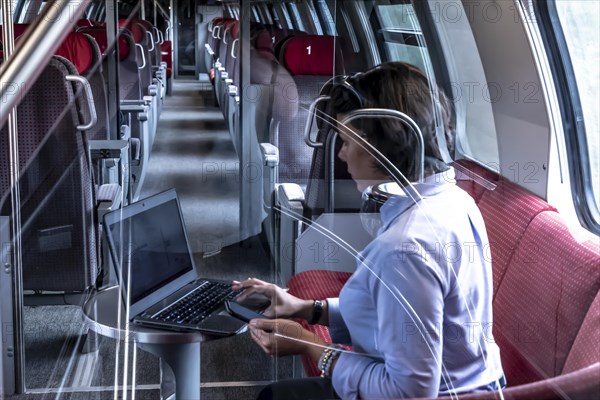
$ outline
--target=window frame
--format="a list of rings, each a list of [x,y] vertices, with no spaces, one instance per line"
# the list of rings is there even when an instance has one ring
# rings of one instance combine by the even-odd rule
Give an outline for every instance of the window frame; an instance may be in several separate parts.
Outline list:
[[[563,132],[567,153],[567,164],[572,184],[571,191],[575,211],[580,222],[583,226],[596,234],[600,234],[600,205],[596,203],[593,188],[591,184],[592,178],[589,153],[584,116],[575,74],[568,47],[556,7],[555,0],[535,0],[533,4],[541,34],[548,56],[548,61],[555,84],[563,125]]]

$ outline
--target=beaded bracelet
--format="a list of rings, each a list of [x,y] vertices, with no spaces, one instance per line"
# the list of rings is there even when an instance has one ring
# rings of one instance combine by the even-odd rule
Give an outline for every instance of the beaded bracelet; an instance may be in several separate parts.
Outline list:
[[[340,356],[342,352],[338,345],[333,346],[335,347],[327,347],[323,352],[319,360],[318,365],[320,369],[322,378],[327,378],[331,377],[331,368],[335,360]]]

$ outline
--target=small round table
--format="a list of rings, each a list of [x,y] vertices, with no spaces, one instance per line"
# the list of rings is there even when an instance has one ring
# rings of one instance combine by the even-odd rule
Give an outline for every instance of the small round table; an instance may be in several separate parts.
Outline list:
[[[85,304],[83,308],[84,319],[89,329],[100,335],[120,340],[125,340],[159,357],[161,361],[161,393],[163,397],[173,389],[168,387],[171,383],[165,375],[165,363],[173,373],[176,399],[200,399],[200,346],[202,342],[216,339],[220,336],[213,336],[195,332],[179,332],[149,328],[128,322],[123,303],[120,299],[120,292],[119,287],[111,287],[95,293]]]

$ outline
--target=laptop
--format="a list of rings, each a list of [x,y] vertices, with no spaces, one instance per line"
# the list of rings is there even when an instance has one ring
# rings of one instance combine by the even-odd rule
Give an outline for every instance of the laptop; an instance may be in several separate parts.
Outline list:
[[[179,202],[175,190],[171,189],[106,214],[104,218],[104,231],[108,241],[110,253],[115,267],[124,304],[129,304],[129,315],[132,322],[141,325],[154,328],[183,331],[195,331],[216,335],[229,335],[237,333],[245,327],[245,323],[229,315],[225,310],[225,301],[234,299],[239,293],[231,290],[231,282],[200,278],[188,242]]]

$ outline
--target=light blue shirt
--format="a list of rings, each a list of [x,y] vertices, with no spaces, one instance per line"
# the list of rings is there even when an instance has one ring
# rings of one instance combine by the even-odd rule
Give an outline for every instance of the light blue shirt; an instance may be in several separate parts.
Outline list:
[[[340,355],[332,375],[333,386],[342,399],[398,399],[408,397],[426,397],[471,391],[494,382],[502,376],[500,356],[492,335],[492,274],[489,244],[482,216],[471,197],[455,185],[454,170],[450,169],[443,173],[430,176],[414,186],[413,198],[423,198],[416,203],[407,195],[391,197],[381,208],[382,227],[377,236],[359,255],[357,269],[342,289],[339,299],[328,299],[330,332],[333,342],[351,344],[354,351]]]

